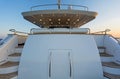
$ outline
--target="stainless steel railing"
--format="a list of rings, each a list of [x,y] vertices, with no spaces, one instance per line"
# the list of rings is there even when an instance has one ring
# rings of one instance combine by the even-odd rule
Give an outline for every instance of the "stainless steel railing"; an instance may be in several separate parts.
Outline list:
[[[40,10],[45,9],[59,9],[57,10],[64,9],[71,9],[69,10],[74,9],[83,10],[88,11],[88,7],[86,6],[79,5],[67,4],[46,4],[42,5],[39,5],[33,6],[29,9],[32,11],[36,9],[34,8],[39,8]]]
[[[9,31],[13,32],[15,34],[21,34],[28,35],[29,33],[17,31],[14,29],[10,29]]]
[[[103,31],[94,32],[90,34],[105,34],[106,35],[110,30],[111,29],[107,29]]]
[[[109,36],[115,40],[119,45],[120,43],[120,41],[113,36],[109,34]]]

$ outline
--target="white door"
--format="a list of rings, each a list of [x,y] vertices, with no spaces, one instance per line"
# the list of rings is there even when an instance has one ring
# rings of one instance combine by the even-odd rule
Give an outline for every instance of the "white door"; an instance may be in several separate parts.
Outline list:
[[[69,51],[65,51],[67,50],[63,51],[65,50],[57,50],[55,51],[51,51],[50,54],[49,71],[49,78],[52,79],[70,79],[72,74],[72,69],[71,66],[72,68],[71,57],[71,52]]]

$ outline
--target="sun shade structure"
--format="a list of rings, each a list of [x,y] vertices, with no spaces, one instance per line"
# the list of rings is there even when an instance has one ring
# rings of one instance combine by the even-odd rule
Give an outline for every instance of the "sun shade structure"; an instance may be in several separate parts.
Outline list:
[[[33,23],[38,26],[42,28],[74,28],[82,26],[82,25],[87,23],[95,18],[97,14],[96,12],[89,11],[85,10],[81,10],[67,9],[58,9],[56,10],[37,10],[33,11],[32,9],[32,11],[24,12],[22,14],[24,18],[32,23]]]

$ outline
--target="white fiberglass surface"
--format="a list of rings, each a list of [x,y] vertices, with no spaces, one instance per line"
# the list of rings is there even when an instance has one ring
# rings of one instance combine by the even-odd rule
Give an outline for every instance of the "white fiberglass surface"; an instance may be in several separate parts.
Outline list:
[[[71,71],[70,73],[71,70],[70,61],[69,57],[70,59],[69,52],[62,52],[56,51],[58,52],[51,51],[51,54],[49,66],[49,77],[52,79],[70,79],[71,75],[70,77]]]
[[[69,78],[78,79],[103,79],[103,74],[102,67],[99,55],[99,51],[98,51],[96,43],[92,35],[84,35],[72,34],[74,35],[66,34],[44,34],[42,35],[30,35],[27,40],[23,50],[19,67],[18,75],[18,79],[56,79],[54,78],[61,79],[71,79]],[[67,52],[56,52],[54,51],[50,59],[50,50],[71,50]],[[70,55],[68,55],[68,52],[70,52]],[[51,68],[50,65],[50,60],[51,62]],[[70,64],[71,62],[71,66],[70,68]],[[71,74],[71,78],[70,76]]]
[[[0,44],[0,64],[5,62],[6,61],[7,61],[8,54],[9,55],[13,53],[14,53],[15,48],[18,44],[18,40],[16,35],[12,36],[14,35],[8,35],[8,37],[7,37],[3,40],[1,41],[3,42],[1,46]]]
[[[120,46],[116,40],[111,37],[107,36],[105,38],[104,44],[106,48],[106,52],[109,54],[114,56],[114,62],[118,63],[119,65],[120,61]]]

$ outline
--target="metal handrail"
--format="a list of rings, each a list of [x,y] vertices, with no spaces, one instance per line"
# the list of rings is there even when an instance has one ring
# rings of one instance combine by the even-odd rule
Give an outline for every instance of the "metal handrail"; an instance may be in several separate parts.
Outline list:
[[[119,45],[120,43],[114,36],[113,36],[109,34],[109,36],[116,40],[118,43]]]
[[[45,6],[58,6],[58,9],[61,9],[60,6],[64,6],[73,7],[80,7],[87,11],[88,11],[89,8],[86,6],[79,5],[67,4],[46,4],[42,5],[39,5],[33,6],[29,9],[32,11],[33,11],[33,9],[38,7]]]
[[[103,31],[100,31],[92,33],[90,34],[105,34],[106,35],[108,31],[109,33],[110,29],[107,29]]]
[[[120,37],[115,37],[116,39],[120,39]]]
[[[119,39],[115,39],[119,42],[117,43],[120,44],[120,40]]]
[[[10,29],[9,31],[13,32],[15,34],[19,33],[22,34],[29,34],[29,33],[17,31],[14,29]]]
[[[90,28],[86,28],[88,29],[88,34],[92,33],[91,32]]]

